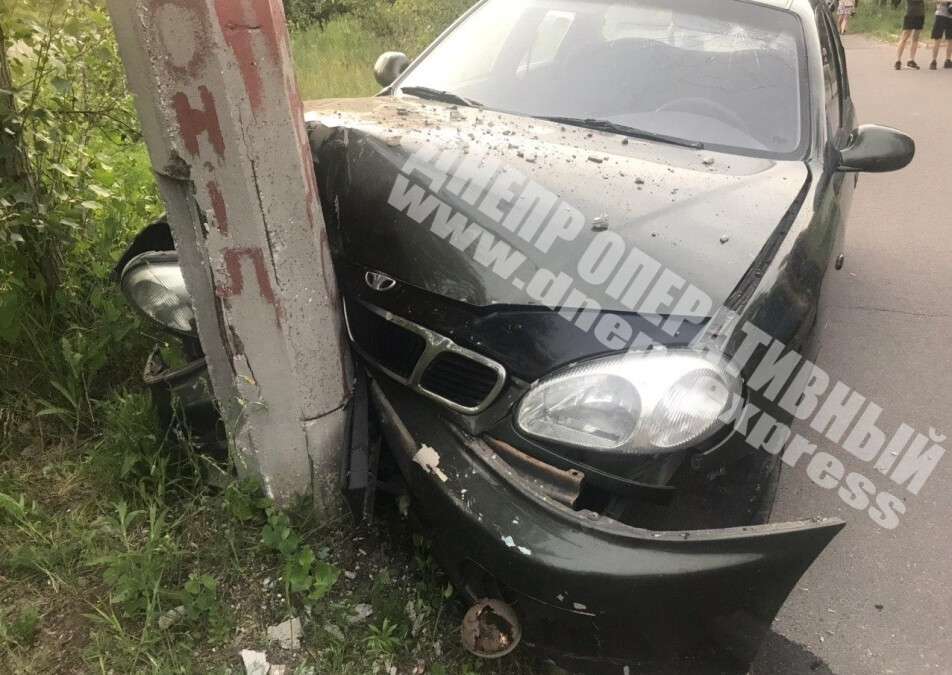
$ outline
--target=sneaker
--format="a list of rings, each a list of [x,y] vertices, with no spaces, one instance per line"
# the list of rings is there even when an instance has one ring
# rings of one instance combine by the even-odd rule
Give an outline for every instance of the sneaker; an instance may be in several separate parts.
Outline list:
[[[930,64],[929,69],[932,70],[936,70],[937,68],[937,63],[936,61],[932,61]]]
[[[901,70],[902,68],[902,62],[897,60],[894,65],[895,70]]]
[[[946,69],[952,69],[952,60],[948,59],[946,59],[943,67]]]
[[[916,62],[912,60],[911,60],[907,62],[906,66],[911,69],[917,70],[921,69],[920,68]]]

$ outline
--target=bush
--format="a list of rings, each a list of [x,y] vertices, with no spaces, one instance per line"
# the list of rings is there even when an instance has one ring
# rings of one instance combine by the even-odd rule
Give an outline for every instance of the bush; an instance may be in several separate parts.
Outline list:
[[[391,2],[382,2],[378,0],[363,0],[354,10],[368,30],[386,41],[391,49],[403,51],[412,56],[416,56],[448,26],[473,5],[473,0],[395,0]]]
[[[354,6],[354,0],[284,0],[284,6],[286,17],[289,23],[296,27],[303,28],[311,25],[318,24],[323,28],[327,23],[336,18],[350,13]]]
[[[0,367],[0,410],[6,410],[6,425],[36,434],[37,429],[65,427],[77,435],[94,427],[94,401],[127,376],[133,363],[130,354],[142,347],[135,338],[137,325],[109,280],[109,273],[128,241],[147,219],[161,210],[131,103],[108,18],[101,4],[92,0],[39,0],[33,3],[22,3],[0,13],[0,40],[5,57],[0,79],[10,81],[0,87],[0,287]]]
[[[357,17],[362,28],[389,48],[404,51],[411,55],[417,55],[447,27],[473,4],[474,0],[284,0],[285,11],[290,24],[297,29],[305,29],[316,24],[323,29],[331,22],[347,16]]]

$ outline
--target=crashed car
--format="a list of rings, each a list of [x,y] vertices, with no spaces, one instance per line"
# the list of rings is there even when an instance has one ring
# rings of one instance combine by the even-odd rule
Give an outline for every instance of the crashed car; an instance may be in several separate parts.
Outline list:
[[[744,385],[750,371],[734,372],[696,353],[698,343],[717,337],[726,358],[737,345],[737,325],[714,321],[724,307],[802,354],[810,355],[823,315],[822,289],[843,263],[844,230],[858,172],[899,170],[913,158],[914,143],[895,129],[856,124],[844,53],[824,0],[526,0],[482,0],[411,63],[399,52],[386,52],[374,68],[384,90],[373,98],[305,103],[306,120],[327,230],[359,380],[353,405],[354,431],[345,488],[367,494],[383,481],[383,464],[392,461],[444,569],[473,605],[462,634],[471,651],[489,657],[506,654],[520,641],[572,670],[674,667],[676,671],[745,672],[789,591],[844,524],[834,518],[770,524],[780,464],[776,456],[751,448],[740,431],[720,419],[728,402],[705,387],[742,396],[783,420],[791,416]],[[193,435],[211,448],[223,437],[169,228],[161,221],[144,230],[118,266],[129,303],[183,341],[188,363],[170,368],[156,351],[144,373],[162,407],[182,407]],[[577,294],[549,303],[527,278],[571,276],[594,241],[610,237],[702,290],[709,301],[684,305],[607,288],[596,278],[575,279]],[[648,341],[613,349],[596,328],[610,314]]]

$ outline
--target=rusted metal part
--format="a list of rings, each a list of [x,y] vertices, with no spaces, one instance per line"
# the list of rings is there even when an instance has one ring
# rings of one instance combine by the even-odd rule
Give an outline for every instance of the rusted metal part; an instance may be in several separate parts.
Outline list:
[[[464,647],[473,654],[482,658],[499,658],[510,653],[519,645],[522,635],[521,625],[513,608],[499,599],[481,599],[466,612],[461,627],[461,637]]]
[[[483,440],[518,472],[522,474],[545,495],[565,505],[573,507],[580,494],[585,474],[576,469],[562,470],[545,463],[516,449],[511,445],[500,440],[486,436]]]

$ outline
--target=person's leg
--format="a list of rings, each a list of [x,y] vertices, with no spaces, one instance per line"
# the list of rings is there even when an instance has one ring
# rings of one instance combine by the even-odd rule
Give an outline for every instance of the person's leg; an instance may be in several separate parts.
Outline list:
[[[919,44],[920,30],[914,30],[911,34],[910,59],[914,62],[916,61],[916,57],[917,51]]]
[[[952,67],[952,39],[948,38],[946,40],[946,57],[945,68],[949,68]]]
[[[897,48],[897,55],[896,60],[901,62],[903,53],[906,45],[910,37],[910,30],[903,30],[901,33]]]
[[[910,36],[910,30],[903,30],[901,33],[900,39],[898,43],[896,60],[898,64],[901,64],[903,53]]]

